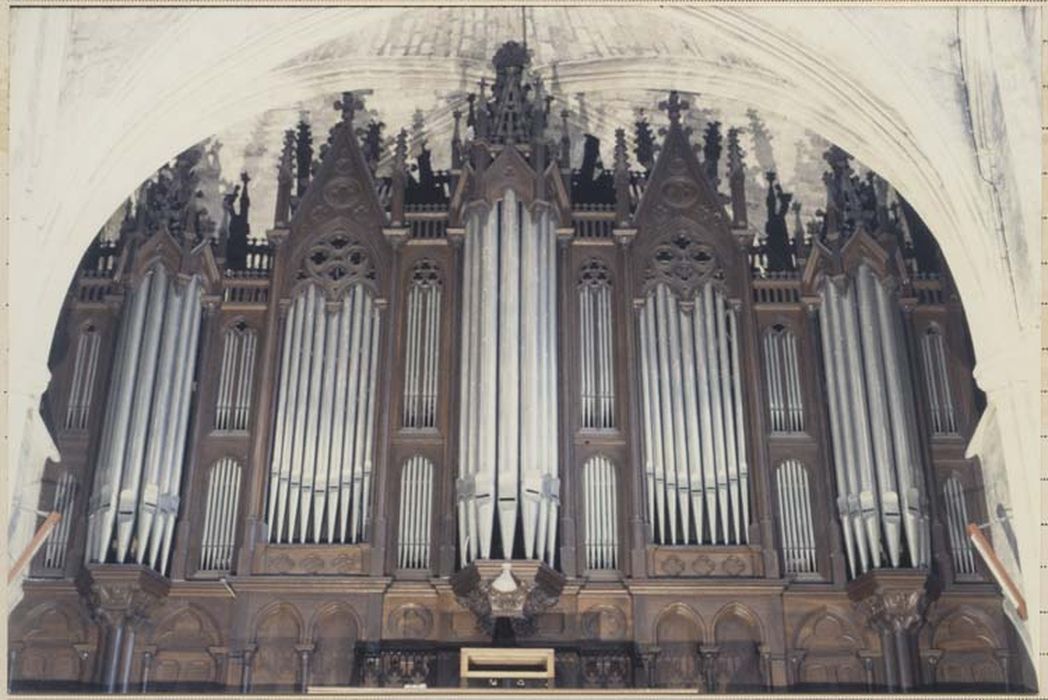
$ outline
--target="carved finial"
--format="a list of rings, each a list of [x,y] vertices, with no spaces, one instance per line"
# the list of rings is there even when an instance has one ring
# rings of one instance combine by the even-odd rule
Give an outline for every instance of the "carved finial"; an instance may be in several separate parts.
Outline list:
[[[341,110],[341,120],[347,124],[352,124],[354,113],[356,109],[363,106],[362,102],[351,92],[344,91],[340,100],[336,101],[333,106],[337,110]]]
[[[671,91],[668,99],[659,103],[659,109],[666,110],[672,124],[679,124],[681,112],[689,108],[688,102],[681,100],[677,90]]]
[[[565,168],[569,168],[570,164],[571,144],[568,125],[569,110],[564,109],[561,113],[562,125],[561,148],[561,166]]]
[[[397,136],[394,157],[395,170],[402,171],[406,168],[407,146],[407,130],[402,128]]]
[[[621,174],[628,174],[628,156],[627,147],[624,129],[620,128],[615,130],[614,165],[614,169],[617,177]]]
[[[745,154],[741,147],[739,140],[740,129],[733,127],[728,131],[728,167],[729,175],[735,175],[743,172],[743,158]]]

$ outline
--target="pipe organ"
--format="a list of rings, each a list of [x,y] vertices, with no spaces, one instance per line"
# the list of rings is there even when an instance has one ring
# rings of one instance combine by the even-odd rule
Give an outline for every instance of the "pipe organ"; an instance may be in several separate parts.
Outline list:
[[[68,472],[62,474],[57,483],[53,502],[52,511],[60,513],[62,520],[57,524],[54,534],[46,541],[44,559],[44,566],[49,569],[61,569],[65,566],[67,550],[72,525],[77,484],[74,476]]]
[[[615,375],[613,357],[613,319],[612,290],[607,266],[598,260],[593,260],[583,266],[579,280],[578,307],[580,342],[579,360],[580,364],[582,428],[611,429],[615,427]]]
[[[373,472],[373,432],[380,318],[371,292],[362,282],[349,286],[339,299],[332,301],[313,283],[299,290],[289,308],[284,328],[266,519],[272,542],[351,543],[362,540],[368,521],[369,493]]]
[[[925,379],[925,386],[929,399],[929,413],[933,432],[940,434],[951,434],[956,432],[956,422],[950,388],[944,338],[940,330],[934,326],[929,326],[920,339],[920,350]]]
[[[584,497],[586,568],[593,569],[613,569],[617,567],[619,542],[618,531],[618,480],[615,465],[606,456],[594,456],[583,465],[582,481]]]
[[[559,498],[557,363],[556,226],[548,209],[528,210],[513,189],[507,189],[493,207],[478,206],[470,211],[466,223],[463,276],[459,478],[458,485],[459,550],[462,564],[480,558],[514,558],[518,553],[554,564]],[[513,545],[519,523],[524,547],[521,552]]]
[[[554,649],[557,687],[687,687],[694,690],[888,691],[951,679],[960,667],[986,669],[983,691],[1021,680],[1020,653],[985,567],[964,536],[966,525],[990,519],[979,464],[964,455],[980,412],[963,309],[929,231],[885,181],[851,173],[848,154],[827,150],[826,201],[803,204],[819,216],[787,227],[791,198],[769,174],[764,229],[755,224],[739,130],[706,120],[702,149],[695,145],[677,92],[604,152],[594,135],[577,144],[579,121],[532,71],[527,49],[510,41],[494,56],[495,79],[449,115],[451,161],[439,171],[425,141],[386,137],[359,94],[343,93],[327,143],[315,153],[309,122],[284,134],[271,230],[251,234],[247,173],[216,213],[184,193],[222,192],[217,148],[197,147],[157,174],[130,203],[118,237],[93,243],[73,284],[52,354],[53,382],[45,397],[62,460],[46,466],[40,510],[64,517],[31,563],[24,601],[11,613],[11,667],[16,688],[68,689],[34,684],[34,674],[93,690],[131,689],[281,692],[332,684],[384,687],[457,685],[459,649],[495,645]],[[62,674],[47,671],[51,657],[70,660]]]
[[[150,268],[128,293],[115,354],[107,408],[89,510],[86,560],[90,562],[137,562],[166,574],[180,498],[182,473],[200,325],[202,285],[198,274],[187,281],[171,277],[161,263]]]
[[[209,473],[201,551],[200,566],[201,571],[226,571],[231,568],[234,546],[234,535],[238,509],[242,467],[232,458],[223,458],[212,466]]]
[[[247,431],[250,406],[257,341],[257,334],[242,321],[225,330],[216,409],[215,428],[219,430]]]
[[[970,522],[964,489],[957,475],[953,474],[944,482],[943,491],[950,548],[954,568],[958,574],[972,574],[976,572],[974,552],[966,530],[967,526]]]
[[[711,282],[684,305],[666,285],[657,285],[640,310],[639,331],[641,350],[645,470],[651,528],[655,541],[665,544],[741,544],[748,541],[749,505],[749,475],[738,351],[737,312]]]
[[[798,361],[796,337],[791,330],[780,325],[776,325],[764,334],[762,345],[771,429],[778,432],[798,432],[804,430],[804,415],[801,383],[798,368]]]
[[[81,331],[78,341],[71,388],[66,415],[65,426],[67,430],[86,430],[98,365],[100,341],[100,333],[90,324]]]
[[[406,324],[407,338],[407,351],[405,363],[405,378],[403,401],[403,426],[407,428],[434,428],[436,424],[438,373],[440,366],[440,332],[442,287],[438,271],[431,261],[420,261],[414,268],[408,294],[408,307]]]
[[[811,495],[807,468],[796,459],[788,459],[776,468],[777,497],[784,565],[785,572],[803,574],[817,573],[816,548],[812,514]]]
[[[403,465],[401,478],[398,550],[397,562],[400,568],[411,569],[424,569],[428,567],[430,559],[430,525],[432,510],[433,480],[433,464],[423,456],[413,456]]]
[[[903,565],[905,555],[911,566],[927,566],[929,554],[927,500],[924,493],[913,397],[899,312],[886,286],[867,264],[860,264],[854,278],[828,279],[821,289],[824,351],[835,466],[837,473],[838,506],[850,569],[854,576],[885,565],[897,568]]]

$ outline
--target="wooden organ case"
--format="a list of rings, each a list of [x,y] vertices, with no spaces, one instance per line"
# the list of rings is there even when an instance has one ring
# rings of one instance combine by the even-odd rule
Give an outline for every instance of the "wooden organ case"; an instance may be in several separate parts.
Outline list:
[[[48,403],[63,461],[47,464],[41,510],[62,512],[64,520],[34,560],[24,599],[10,617],[9,660],[15,689],[300,691],[328,687],[458,687],[460,651],[484,645],[547,653],[556,688],[693,687],[706,691],[1017,689],[1027,682],[1023,651],[1001,610],[1001,597],[964,535],[965,524],[987,520],[979,465],[963,455],[980,413],[963,310],[931,233],[881,178],[858,178],[841,149],[827,151],[827,198],[821,217],[805,227],[772,173],[767,175],[765,231],[749,224],[740,131],[728,130],[724,162],[719,122],[706,125],[703,148],[694,147],[682,97],[670,94],[661,149],[644,120],[634,125],[632,169],[625,131],[617,131],[612,168],[600,166],[596,139],[586,137],[582,167],[572,168],[568,113],[557,114],[523,47],[510,41],[494,57],[495,80],[454,114],[450,170],[434,170],[424,142],[412,168],[405,131],[384,160],[380,124],[363,122],[357,96],[345,92],[329,142],[315,155],[307,124],[285,134],[273,228],[261,239],[248,235],[249,178],[225,197],[221,223],[191,197],[215,154],[192,148],[145,186],[114,237],[95,241],[75,278],[56,338]]]

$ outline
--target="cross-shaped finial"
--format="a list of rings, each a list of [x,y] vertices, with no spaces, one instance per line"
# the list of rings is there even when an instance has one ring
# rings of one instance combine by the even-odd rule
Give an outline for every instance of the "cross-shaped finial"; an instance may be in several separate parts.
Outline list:
[[[685,101],[681,100],[678,92],[674,89],[670,94],[668,99],[659,103],[659,109],[666,110],[672,123],[679,123],[681,112],[689,108],[689,104]]]
[[[346,123],[352,123],[354,113],[356,109],[362,107],[363,103],[351,92],[342,92],[342,98],[334,103],[334,108],[341,111],[342,120]]]

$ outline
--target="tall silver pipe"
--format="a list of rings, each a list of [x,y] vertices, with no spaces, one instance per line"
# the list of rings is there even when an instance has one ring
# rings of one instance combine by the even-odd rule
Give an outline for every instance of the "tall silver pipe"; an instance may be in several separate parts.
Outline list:
[[[668,331],[665,341],[669,346],[669,366],[672,407],[674,443],[674,480],[677,490],[675,501],[678,505],[682,529],[681,538],[684,543],[688,542],[690,515],[690,503],[687,440],[686,436],[683,394],[683,374],[681,358],[682,351],[679,328],[679,318],[680,314],[676,298],[673,294],[667,294],[665,300],[666,304],[665,313],[666,327]]]
[[[706,295],[706,287],[696,293],[694,301],[695,305],[691,320],[691,327],[695,352],[695,365],[697,373],[698,409],[701,456],[702,487],[704,496],[704,509],[709,543],[715,542],[716,530],[716,500],[715,451],[713,432],[713,420],[710,393],[709,358],[706,329],[707,312],[705,303]],[[696,524],[699,541],[704,541],[701,522]]]
[[[859,569],[854,540],[850,502],[852,487],[849,472],[845,464],[848,458],[848,454],[843,445],[843,429],[841,415],[843,409],[840,394],[839,380],[841,376],[837,363],[836,347],[832,341],[837,335],[832,302],[829,289],[834,282],[826,280],[820,294],[822,298],[820,335],[822,344],[830,419],[832,453],[838,491],[837,506],[841,522],[850,574],[853,578],[858,575]]]
[[[102,522],[99,532],[95,561],[104,562],[112,534],[115,520],[127,444],[127,439],[137,372],[149,291],[154,272],[150,272],[140,283],[133,296],[128,329],[128,341],[120,375],[117,381],[119,390],[115,398],[116,405],[113,417],[113,428],[106,462],[103,471],[102,490],[97,489],[102,506]]]
[[[741,543],[749,543],[749,467],[747,457],[747,446],[745,424],[745,416],[742,395],[743,374],[739,356],[739,347],[741,343],[741,332],[739,328],[739,310],[733,307],[728,314],[728,329],[731,341],[732,393],[735,417],[735,437],[737,441],[736,459],[738,474],[738,490],[741,507]]]
[[[859,314],[865,376],[868,388],[869,412],[869,428],[872,434],[872,442],[879,495],[881,524],[892,568],[900,566],[901,544],[901,525],[900,500],[895,475],[896,468],[893,459],[888,410],[885,400],[887,389],[884,371],[879,325],[877,315],[873,274],[867,266],[861,265],[858,270],[856,283],[859,305]],[[876,539],[871,539],[871,545],[876,546]]]
[[[690,504],[694,519],[696,545],[702,542],[704,507],[701,470],[703,458],[700,441],[699,417],[695,373],[696,367],[693,324],[694,318],[699,311],[693,307],[690,311],[678,310],[678,321],[680,328],[679,341],[682,347],[683,385],[687,449],[687,466]]]
[[[172,445],[173,450],[170,454],[170,480],[164,484],[164,490],[161,495],[161,503],[166,504],[167,508],[162,508],[163,534],[162,550],[160,554],[161,564],[158,568],[154,561],[153,565],[162,575],[166,575],[170,562],[169,556],[180,499],[180,489],[189,417],[202,311],[200,277],[195,275],[189,282],[186,292],[190,309],[188,315],[190,322],[185,353],[179,360],[180,370],[184,368],[179,377],[181,384],[178,390],[179,399]]]
[[[724,421],[724,430],[727,455],[728,488],[731,510],[731,537],[728,541],[734,544],[740,543],[740,507],[739,488],[737,439],[734,415],[733,390],[733,382],[728,345],[728,333],[727,310],[723,294],[717,294],[717,318],[718,350]]]
[[[136,524],[135,559],[140,565],[146,558],[146,545],[150,541],[160,494],[160,477],[161,461],[172,415],[172,384],[175,372],[176,347],[182,314],[186,312],[185,297],[177,294],[174,288],[167,293],[165,302],[163,334],[158,362],[156,391],[150,424],[140,498],[140,506]]]

